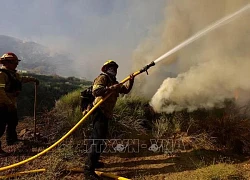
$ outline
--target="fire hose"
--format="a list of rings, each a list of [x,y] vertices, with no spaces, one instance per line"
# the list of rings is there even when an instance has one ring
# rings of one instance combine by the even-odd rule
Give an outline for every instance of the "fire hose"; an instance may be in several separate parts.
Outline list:
[[[112,92],[106,96],[102,99],[93,107],[90,110],[76,125],[63,136],[56,142],[46,149],[39,153],[31,157],[17,163],[13,164],[3,167],[0,168],[0,172],[3,171],[16,167],[17,167],[33,160],[43,155],[55,147],[59,144],[64,140],[80,126],[93,111],[109,97],[112,93]],[[136,76],[144,72],[146,72],[148,75],[148,71],[147,70],[151,67],[155,65],[155,63],[153,60],[152,62],[144,67],[140,70],[132,74],[126,78],[119,83],[122,84],[129,80],[131,76],[131,75],[135,77]],[[32,173],[36,172],[36,169],[32,171],[27,171],[17,173],[20,175],[25,174]],[[101,172],[98,174],[102,173],[103,176],[109,176],[107,177],[115,176],[105,173]],[[37,171],[38,172],[42,172],[46,171],[42,169],[38,170]],[[6,176],[0,176],[0,178],[6,178]]]
[[[44,172],[47,170],[45,169],[36,169],[34,170],[18,172],[16,173],[3,176],[0,176],[0,179],[4,179],[13,178],[24,175],[30,174],[34,174]],[[99,171],[95,171],[96,174],[101,177],[107,177],[112,178],[118,180],[128,180],[130,179],[118,176],[108,173],[101,172]],[[65,172],[74,173],[83,173],[83,170],[81,169],[67,169],[69,170],[65,170]]]
[[[188,39],[166,53],[154,61],[153,61],[140,70],[132,74],[134,77],[144,72],[148,74],[147,70],[151,67],[155,65],[155,64],[169,56],[184,47],[191,43],[197,39],[203,36],[207,33],[231,21],[231,19],[235,18],[250,8],[250,4],[247,4],[247,5],[234,13],[231,14],[217,21],[211,25],[201,31],[200,31]],[[98,102],[78,123],[67,133],[56,142],[52,145],[43,151],[34,156],[22,161],[8,166],[2,167],[0,168],[0,172],[9,169],[16,167],[33,160],[39,157],[47,152],[52,149],[60,143],[72,133],[97,107],[109,97],[112,93],[110,93],[105,97]],[[124,83],[130,79],[130,76],[129,76],[123,80],[120,84]]]

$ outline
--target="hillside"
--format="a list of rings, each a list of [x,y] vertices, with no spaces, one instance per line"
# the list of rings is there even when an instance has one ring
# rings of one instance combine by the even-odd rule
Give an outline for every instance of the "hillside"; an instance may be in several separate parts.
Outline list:
[[[224,108],[207,111],[201,110],[191,113],[185,111],[171,114],[157,114],[147,105],[147,100],[129,96],[119,98],[115,108],[114,117],[110,122],[107,148],[100,158],[105,163],[105,167],[97,170],[104,172],[114,174],[135,180],[156,180],[160,179],[183,180],[191,180],[195,179],[200,180],[246,180],[250,178],[250,163],[249,158],[250,148],[249,139],[250,135],[249,131],[250,123],[249,118],[243,109],[239,109],[231,102]],[[19,137],[26,140],[15,146],[6,146],[4,143],[4,150],[12,152],[11,156],[4,158],[0,163],[0,167],[2,167],[19,162],[37,154],[54,143],[64,135],[83,117],[79,109],[79,89],[59,99],[52,111],[47,112],[39,117],[37,127],[40,135],[36,140],[32,139],[32,134],[33,126],[31,118],[27,118],[18,124],[18,129]],[[0,176],[10,174],[21,171],[25,171],[44,168],[43,173],[23,175],[16,179],[37,179],[41,180],[54,179],[83,179],[82,168],[86,155],[86,141],[92,126],[90,121],[87,118],[84,123],[80,126],[66,139],[47,153],[31,162],[26,163],[15,169],[0,172]],[[30,129],[25,133],[19,133],[24,129]]]
[[[49,48],[34,42],[26,42],[22,40],[13,37],[2,35],[0,35],[0,53],[1,55],[6,52],[13,52],[22,60],[19,65],[18,68],[19,69],[28,71],[32,73],[46,74],[50,75],[55,74],[65,75],[69,72],[68,69],[70,69],[70,63],[68,63],[73,61],[69,56],[68,54],[62,53],[52,52]]]
[[[153,111],[149,112],[149,108],[145,100],[131,97],[124,97],[119,99],[115,111],[114,119],[110,122],[109,135],[109,143],[105,152],[102,154],[101,159],[105,164],[104,168],[97,170],[109,174],[113,174],[134,180],[156,180],[160,179],[181,180],[246,180],[250,178],[250,172],[249,149],[245,149],[244,154],[237,153],[232,149],[234,145],[230,143],[237,139],[244,140],[249,137],[249,131],[250,124],[248,118],[239,115],[236,108],[230,105],[224,109],[217,109],[209,112],[203,111],[192,113],[183,112],[170,115],[156,114]],[[32,120],[28,118],[21,122],[18,127],[18,132],[25,128],[31,130],[21,136],[19,132],[19,137],[26,140],[14,146],[6,146],[4,143],[4,149],[9,152],[12,152],[11,156],[4,158],[0,163],[0,167],[2,167],[19,162],[37,154],[54,143],[73,127],[82,117],[77,104],[79,98],[76,91],[61,98],[57,101],[56,106],[52,111],[48,112],[39,118],[37,126],[39,134],[38,139],[34,141],[31,135],[33,127]],[[0,177],[9,174],[37,169],[45,169],[39,173],[21,174],[17,179],[37,179],[41,180],[54,179],[83,179],[82,168],[86,155],[86,145],[83,140],[88,138],[89,131],[91,127],[91,122],[87,120],[73,132],[73,134],[47,153],[42,156],[11,170],[0,172]],[[119,144],[125,146],[125,148],[117,148]],[[160,147],[159,149],[154,149],[153,145]],[[128,143],[127,139],[131,139],[132,144]],[[216,136],[215,130],[221,133]],[[104,180],[113,179],[105,177]],[[250,144],[244,144],[245,148]],[[227,139],[223,139],[226,135]]]
[[[32,76],[40,80],[40,84],[37,88],[37,104],[36,102],[37,109],[37,113],[40,114],[46,111],[50,111],[54,106],[56,101],[61,97],[77,89],[81,89],[85,86],[91,84],[91,82],[89,81],[73,77],[67,77],[67,78],[55,75],[51,76],[45,75],[40,75],[31,73],[23,73],[23,75],[30,76]],[[28,83],[23,85],[23,89],[18,99],[18,112],[21,119],[24,116],[33,116],[34,103],[35,91],[35,85],[32,83]]]

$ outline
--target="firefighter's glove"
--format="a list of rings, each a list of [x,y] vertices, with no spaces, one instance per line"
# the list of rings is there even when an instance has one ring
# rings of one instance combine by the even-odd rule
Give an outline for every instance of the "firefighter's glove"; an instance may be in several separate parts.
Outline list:
[[[7,106],[8,112],[16,112],[17,110],[16,106],[13,104],[8,104]]]
[[[134,83],[134,75],[132,73],[130,76],[130,79],[129,79],[131,83]]]
[[[34,81],[36,85],[39,85],[40,83],[38,79],[34,79],[36,80]]]

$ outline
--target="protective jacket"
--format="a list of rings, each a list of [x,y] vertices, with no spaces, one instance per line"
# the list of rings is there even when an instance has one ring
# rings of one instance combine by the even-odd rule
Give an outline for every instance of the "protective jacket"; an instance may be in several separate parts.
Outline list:
[[[93,105],[95,105],[111,91],[107,91],[108,87],[120,83],[115,79],[117,78],[112,77],[105,73],[102,73],[94,80],[93,87],[92,91],[95,98]],[[99,106],[102,111],[107,118],[112,118],[113,112],[117,99],[119,96],[119,94],[125,94],[129,93],[132,88],[133,84],[133,82],[129,81],[128,82],[126,85],[122,85],[119,91],[115,91]]]
[[[14,71],[7,69],[4,66],[0,68],[0,106],[18,105],[17,104],[17,97],[21,91],[22,87],[22,83],[32,82],[36,82],[36,78],[27,76],[23,76],[15,71]]]

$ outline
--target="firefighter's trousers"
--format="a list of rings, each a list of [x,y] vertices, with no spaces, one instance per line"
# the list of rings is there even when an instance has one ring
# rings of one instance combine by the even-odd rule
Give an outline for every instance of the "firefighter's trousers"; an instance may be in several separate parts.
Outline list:
[[[5,106],[1,106],[0,109],[0,138],[1,138],[5,131],[5,128],[6,130],[6,138],[7,144],[11,144],[16,141],[17,141],[17,138],[16,127],[18,123],[18,121],[17,110],[8,111],[8,108]],[[7,130],[6,128],[7,127]]]
[[[93,120],[93,129],[90,140],[88,140],[88,145],[89,149],[87,159],[85,163],[85,170],[94,171],[99,160],[101,154],[105,148],[105,140],[107,136],[108,130],[108,118],[104,116],[104,115],[100,109],[98,108],[94,113],[92,118]]]

